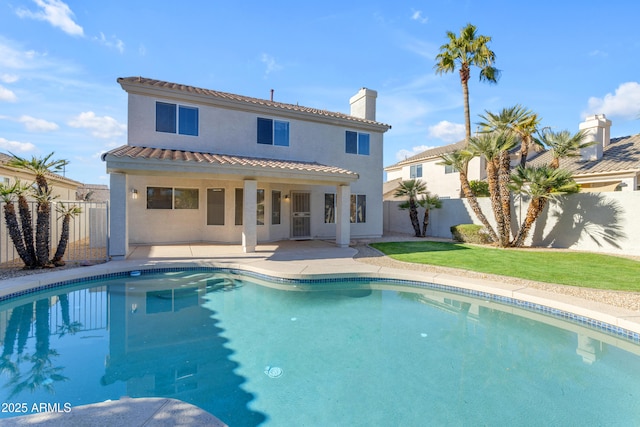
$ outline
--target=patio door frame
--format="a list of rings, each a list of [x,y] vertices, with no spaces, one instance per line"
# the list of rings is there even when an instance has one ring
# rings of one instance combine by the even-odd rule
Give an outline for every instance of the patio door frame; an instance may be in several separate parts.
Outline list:
[[[311,239],[311,193],[307,191],[291,191],[291,231],[290,235],[292,240],[301,239]]]

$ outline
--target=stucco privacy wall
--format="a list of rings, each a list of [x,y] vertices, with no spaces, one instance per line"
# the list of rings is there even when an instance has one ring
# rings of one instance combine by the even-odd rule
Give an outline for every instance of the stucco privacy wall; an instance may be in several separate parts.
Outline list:
[[[583,193],[565,196],[550,203],[536,223],[526,244],[528,245],[640,256],[640,224],[637,220],[636,212],[640,211],[640,192],[608,192],[606,193]],[[430,222],[427,232],[428,236],[447,238],[451,238],[450,227],[462,223],[479,223],[465,199],[444,199],[442,209],[433,209],[430,213]],[[384,205],[384,233],[413,233],[407,210],[398,209],[399,202],[387,201]],[[512,223],[519,224],[526,213],[528,201],[516,198],[512,212],[513,216]],[[479,203],[490,222],[494,223],[489,198],[479,198]],[[424,210],[420,209],[419,214],[421,222]]]

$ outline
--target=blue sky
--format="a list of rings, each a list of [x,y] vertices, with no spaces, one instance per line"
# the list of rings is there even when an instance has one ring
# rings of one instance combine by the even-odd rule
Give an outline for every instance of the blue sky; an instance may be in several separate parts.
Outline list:
[[[327,1],[319,2],[209,1],[165,2],[141,0],[111,1],[12,0],[0,3],[0,150],[29,158],[55,152],[55,158],[70,160],[65,176],[85,183],[108,184],[108,176],[99,154],[126,143],[127,95],[116,82],[117,77],[141,76],[266,99],[274,88],[276,101],[349,113],[348,99],[362,87],[378,90],[377,120],[393,126],[385,136],[384,165],[389,165],[421,150],[458,141],[464,136],[462,94],[457,73],[439,76],[434,73],[435,58],[448,30],[457,32],[469,22],[477,26],[479,33],[493,38],[491,45],[503,74],[497,86],[478,82],[477,70],[473,70],[470,85],[472,122],[477,122],[480,113],[520,104],[540,114],[543,126],[576,131],[586,114],[603,113],[613,121],[612,137],[640,133],[640,39],[636,32],[640,3],[624,0],[568,2],[542,0],[534,2],[495,1]]]

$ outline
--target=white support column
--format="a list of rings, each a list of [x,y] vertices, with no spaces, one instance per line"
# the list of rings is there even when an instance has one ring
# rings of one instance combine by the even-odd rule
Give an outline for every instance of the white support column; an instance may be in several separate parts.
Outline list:
[[[246,253],[254,252],[257,244],[257,181],[253,180],[244,180],[243,201],[243,226],[242,239],[243,251]]]
[[[348,247],[350,242],[350,201],[351,191],[349,185],[337,185],[336,206],[336,244],[340,247]]]
[[[128,253],[129,246],[128,241],[128,210],[127,208],[129,192],[127,186],[127,175],[119,173],[110,173],[110,210],[109,221],[110,225],[109,236],[109,256],[114,260],[121,260],[125,259]]]

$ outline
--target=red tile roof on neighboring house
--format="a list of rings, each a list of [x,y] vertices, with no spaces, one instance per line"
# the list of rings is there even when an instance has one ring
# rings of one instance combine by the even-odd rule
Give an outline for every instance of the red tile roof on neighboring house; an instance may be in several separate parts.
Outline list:
[[[289,170],[334,174],[358,177],[357,173],[349,170],[332,166],[323,165],[315,162],[307,162],[261,158],[200,152],[155,148],[125,145],[110,151],[102,155],[103,162],[108,154],[120,158],[127,157],[133,159],[143,159],[175,161],[205,163],[216,165],[230,165],[280,170],[284,171]]]
[[[163,81],[142,77],[117,78],[118,84],[133,84],[137,85],[178,91],[207,96],[214,98],[236,101],[250,104],[271,107],[287,111],[293,111],[306,113],[320,116],[338,118],[364,123],[382,126],[391,129],[390,125],[341,113],[295,105],[239,95],[207,89]]]

